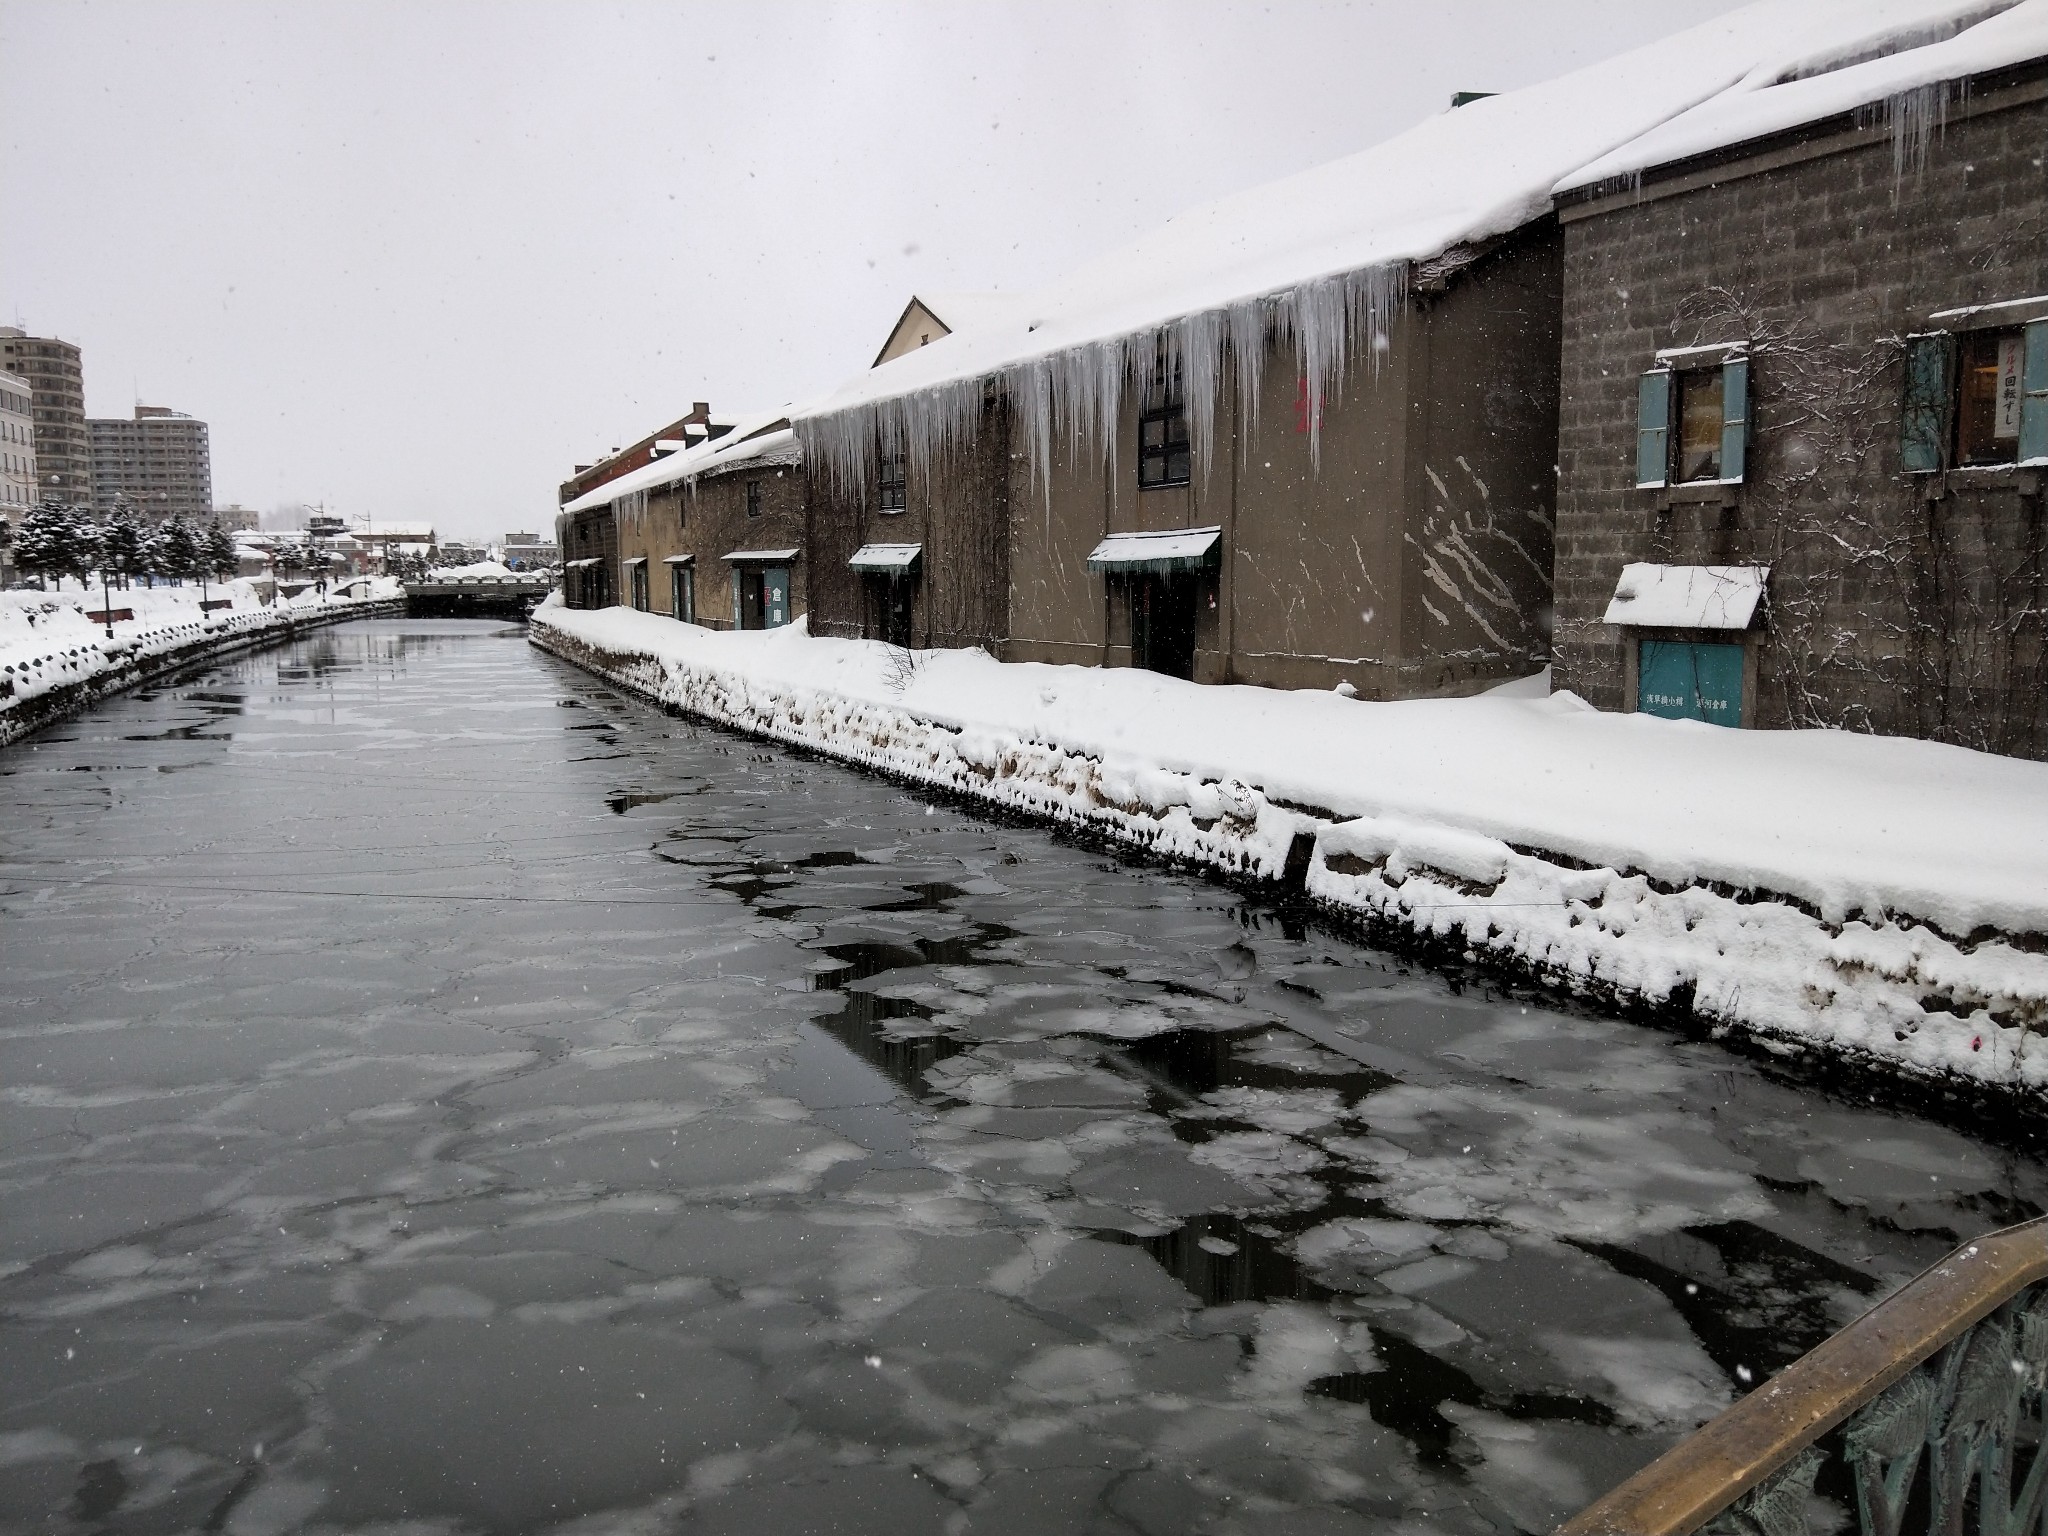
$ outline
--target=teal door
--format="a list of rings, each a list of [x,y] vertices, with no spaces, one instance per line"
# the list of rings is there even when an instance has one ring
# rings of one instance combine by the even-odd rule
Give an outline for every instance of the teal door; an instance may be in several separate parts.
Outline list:
[[[1641,640],[1639,644],[1638,709],[1641,713],[1672,719],[1695,719],[1730,727],[1740,726],[1744,669],[1744,647],[1738,644]]]
[[[790,622],[790,575],[788,567],[766,567],[762,573],[763,627],[770,628],[784,626]]]

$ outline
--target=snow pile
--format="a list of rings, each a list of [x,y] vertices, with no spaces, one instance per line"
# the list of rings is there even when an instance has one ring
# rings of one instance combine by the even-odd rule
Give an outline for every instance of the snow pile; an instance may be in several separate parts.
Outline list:
[[[1298,878],[1324,903],[1590,993],[1667,1004],[1772,1036],[1819,1043],[1926,1072],[2030,1084],[2048,1083],[2048,1048],[2030,1048],[2031,1031],[2048,1027],[2048,881],[2048,766],[1923,742],[1822,731],[1748,732],[1599,711],[1522,683],[1471,699],[1362,703],[1334,693],[1200,686],[1144,672],[997,662],[977,650],[906,654],[877,643],[810,638],[800,625],[767,632],[715,632],[627,609],[567,610],[552,598],[533,618],[536,641],[659,701],[710,719],[1245,878]]]
[[[28,707],[45,696],[68,688],[79,705],[133,681],[157,663],[249,643],[289,630],[315,610],[341,613],[402,596],[398,582],[389,578],[367,578],[349,584],[347,592],[307,590],[296,598],[266,607],[247,578],[204,589],[196,586],[115,590],[106,595],[114,617],[110,639],[105,621],[91,616],[106,612],[100,590],[0,591],[0,746],[53,717],[52,709]]]
[[[1483,99],[1433,117],[1368,150],[1181,214],[1150,234],[994,311],[993,315],[860,375],[792,417],[808,457],[849,487],[865,487],[877,438],[901,440],[920,469],[973,436],[983,405],[983,380],[1000,378],[1042,480],[1057,439],[1109,453],[1123,391],[1150,373],[1156,356],[1183,370],[1195,456],[1208,465],[1217,385],[1226,366],[1255,418],[1260,370],[1268,340],[1292,344],[1306,385],[1312,444],[1321,400],[1335,389],[1350,355],[1377,355],[1405,298],[1411,264],[1450,257],[1547,214],[1557,185],[1685,114],[1848,57],[1910,50],[1998,7],[1983,0],[1767,0],[1554,80]]]

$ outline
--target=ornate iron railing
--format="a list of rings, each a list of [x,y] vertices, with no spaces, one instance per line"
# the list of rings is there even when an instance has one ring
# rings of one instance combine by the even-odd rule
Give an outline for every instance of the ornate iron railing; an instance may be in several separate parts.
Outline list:
[[[1845,1494],[1865,1536],[2048,1536],[2048,1455],[2041,1455],[2048,1399],[2048,1217],[1989,1234],[1956,1250],[1560,1528],[1558,1536],[1802,1536],[1837,1528],[1818,1486]]]

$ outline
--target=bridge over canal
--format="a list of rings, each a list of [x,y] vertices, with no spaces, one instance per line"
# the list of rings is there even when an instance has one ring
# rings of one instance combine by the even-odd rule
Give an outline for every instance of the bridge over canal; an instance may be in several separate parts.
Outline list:
[[[408,616],[426,618],[527,617],[557,584],[553,572],[530,572],[496,576],[433,577],[404,584]]]

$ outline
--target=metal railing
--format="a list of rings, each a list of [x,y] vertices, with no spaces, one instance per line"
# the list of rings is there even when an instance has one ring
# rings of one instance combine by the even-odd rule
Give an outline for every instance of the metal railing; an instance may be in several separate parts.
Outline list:
[[[2046,1218],[1997,1231],[1960,1247],[1561,1527],[1557,1536],[1795,1536],[1836,1527],[1815,1485],[1850,1490],[1862,1536],[1893,1536],[1922,1531],[1949,1536],[2048,1536],[2048,1455],[2041,1454],[2048,1400],[2048,1222]]]

